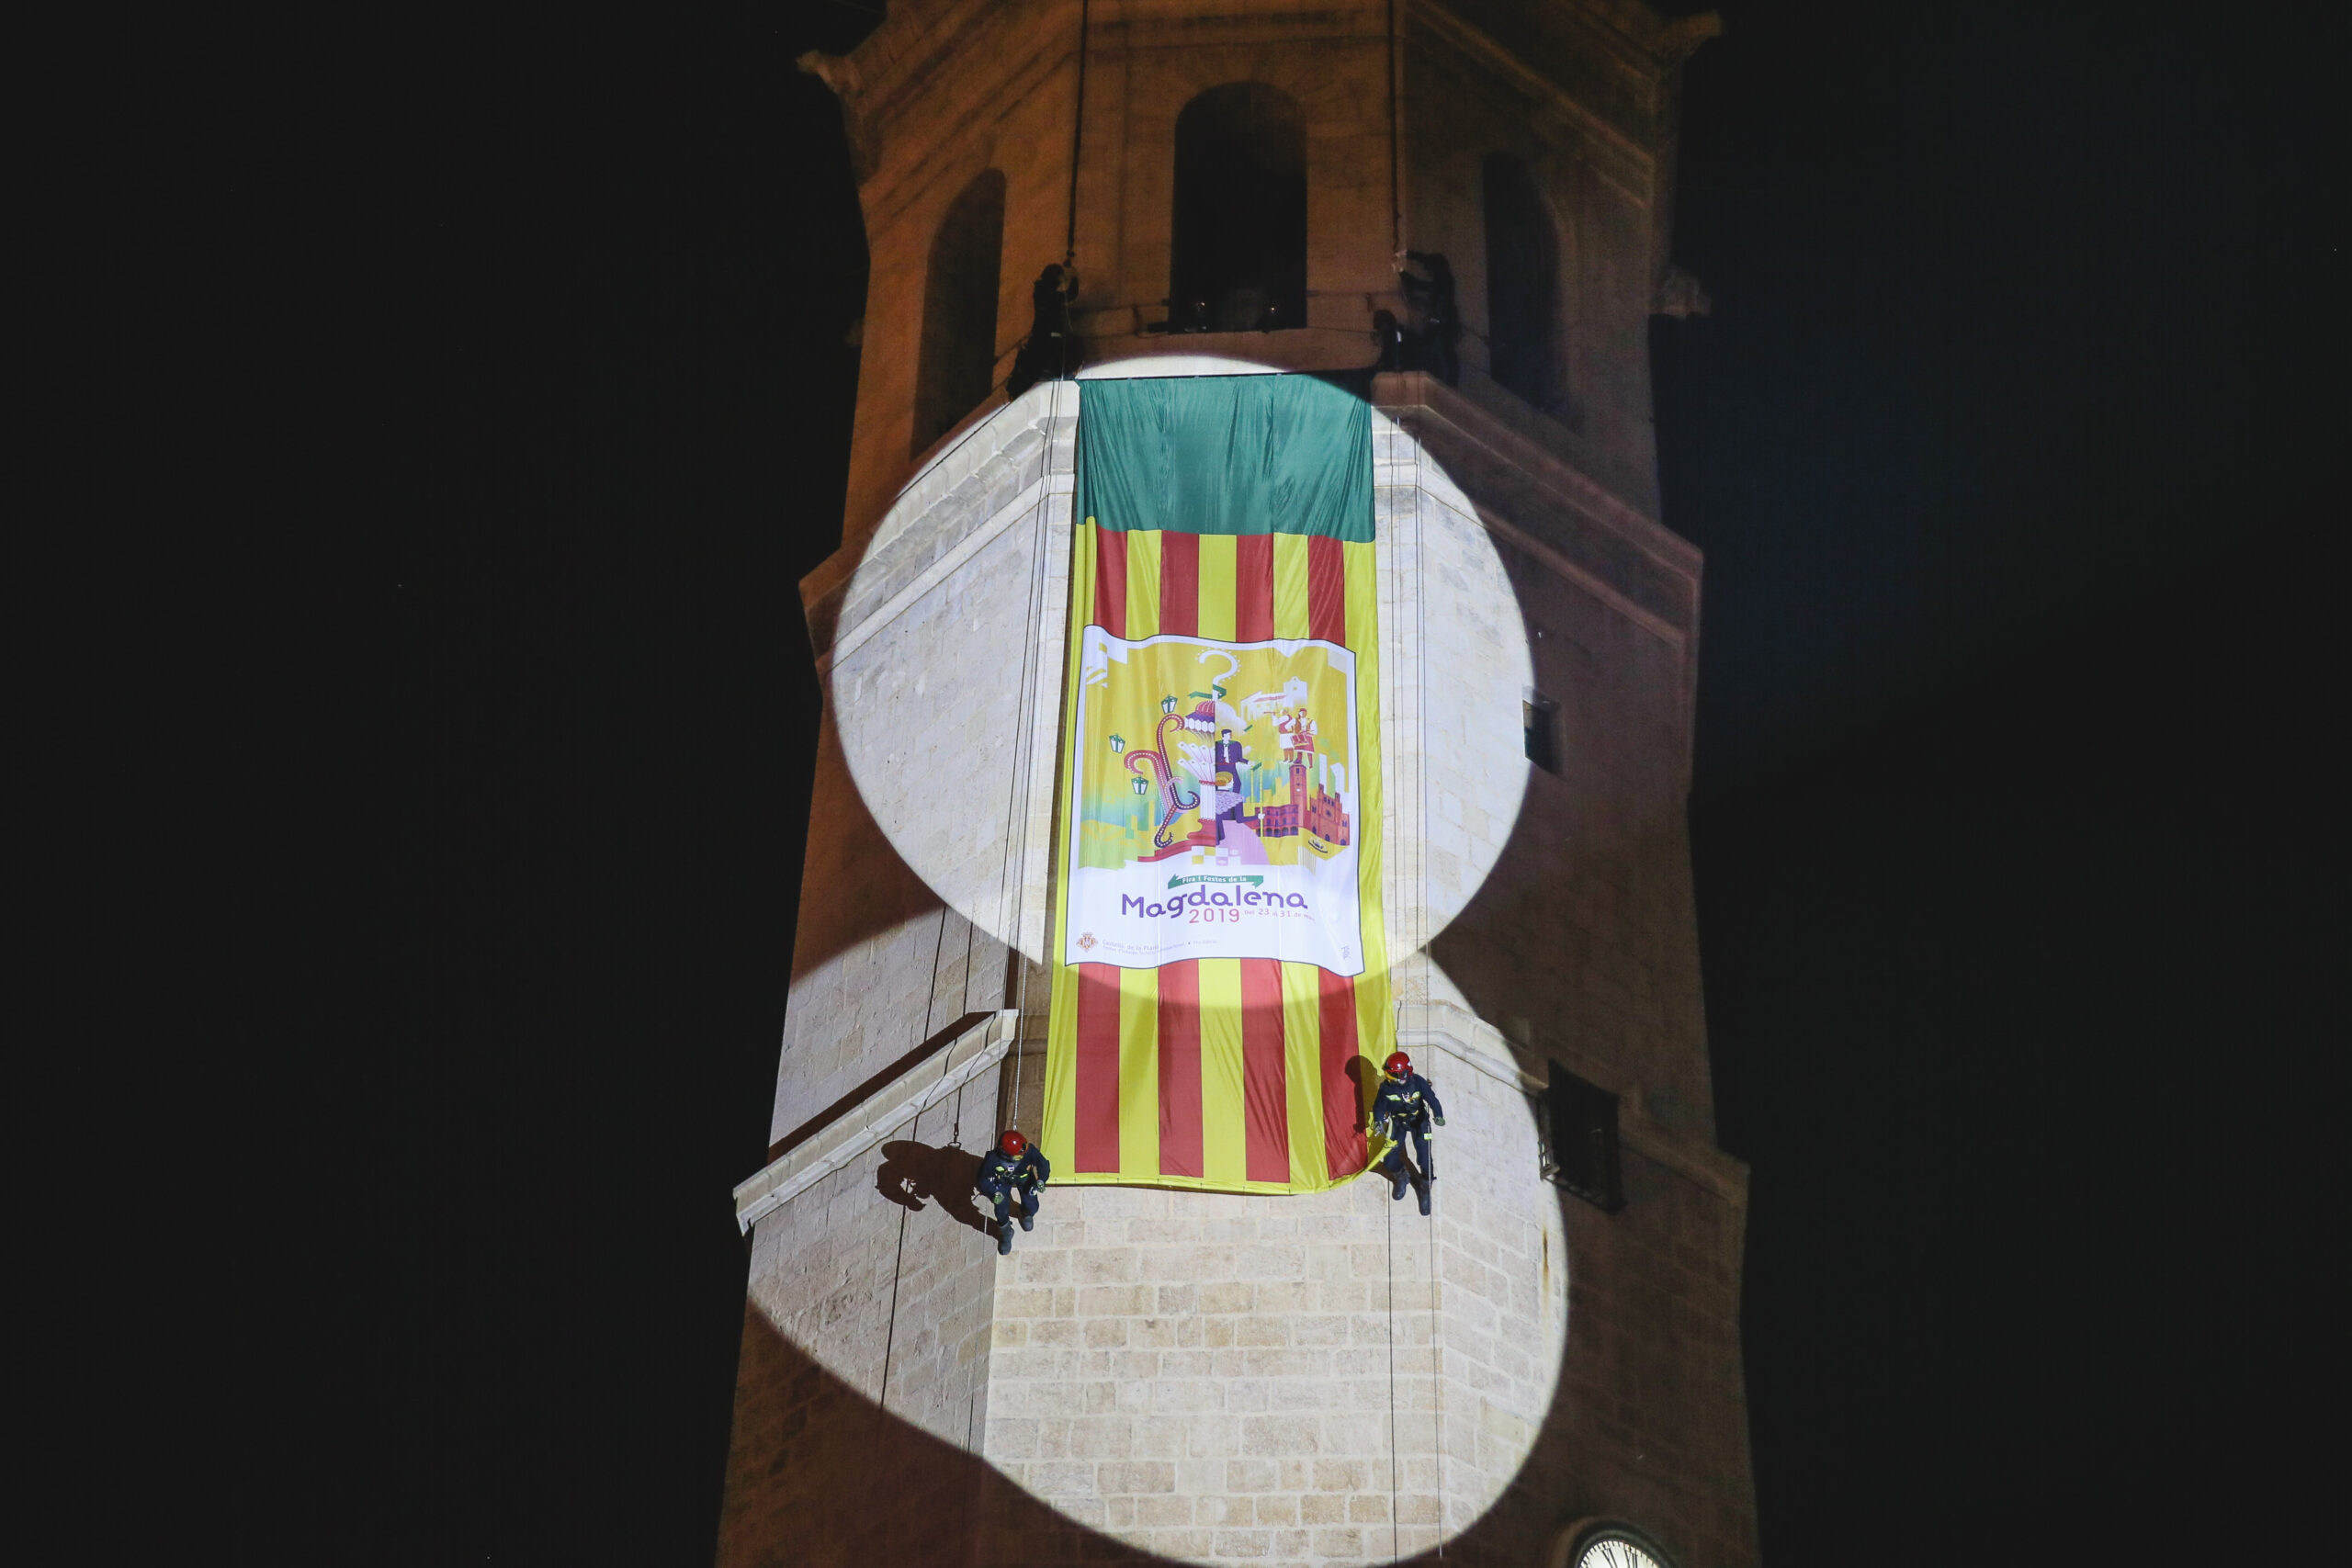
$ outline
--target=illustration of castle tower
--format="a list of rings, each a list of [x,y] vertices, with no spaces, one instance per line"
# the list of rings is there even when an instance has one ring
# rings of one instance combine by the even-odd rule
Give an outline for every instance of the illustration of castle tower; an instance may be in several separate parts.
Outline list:
[[[1306,806],[1308,796],[1306,759],[1312,750],[1311,737],[1302,733],[1295,738],[1289,761],[1290,791],[1285,819],[1286,829],[1294,833],[1304,826]]]
[[[718,1561],[724,1565],[1192,1562],[1569,1564],[1610,1531],[1680,1568],[1737,1568],[1757,1560],[1737,1317],[1747,1171],[1715,1146],[1686,824],[1701,558],[1660,523],[1646,355],[1648,317],[1696,295],[1669,262],[1679,65],[1714,18],[1666,19],[1636,0],[1268,0],[1243,8],[1167,0],[899,0],[851,53],[804,60],[841,98],[873,260],[842,549],[802,585],[828,697],[767,1165],[735,1194],[752,1251]],[[1446,1101],[1431,1218],[1371,1179],[1306,1197],[1048,1186],[1036,1228],[1000,1259],[969,1189],[981,1150],[1040,1119],[1078,387],[1053,375],[1008,400],[1040,269],[1074,251],[1085,376],[1350,371],[1373,409],[1380,581],[1380,757],[1351,756],[1351,782],[1381,768],[1385,919],[1402,1043]],[[1460,331],[1427,333],[1419,367],[1374,373],[1375,313],[1429,324],[1434,254],[1451,268]],[[1317,791],[1303,738],[1286,756],[1297,830]]]

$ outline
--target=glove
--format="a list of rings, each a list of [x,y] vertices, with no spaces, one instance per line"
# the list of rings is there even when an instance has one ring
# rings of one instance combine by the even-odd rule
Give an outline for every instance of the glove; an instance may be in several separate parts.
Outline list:
[[[1445,1118],[1442,1115],[1438,1115],[1433,1118],[1437,1126],[1442,1127],[1445,1125]]]

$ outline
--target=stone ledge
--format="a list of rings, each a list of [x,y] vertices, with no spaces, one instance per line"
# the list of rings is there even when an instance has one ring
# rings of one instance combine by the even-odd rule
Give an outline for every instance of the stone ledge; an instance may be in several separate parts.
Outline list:
[[[1090,361],[1075,374],[1078,380],[1139,378],[1367,371],[1373,353],[1368,306],[1363,327],[1297,326],[1271,331],[1146,333],[1127,327],[1118,318],[1134,314],[1138,307],[1114,306],[1089,312],[1095,330],[1086,339]],[[1345,297],[1370,299],[1372,294],[1349,291]]]
[[[1501,467],[1527,478],[1570,505],[1589,521],[1655,562],[1668,576],[1695,585],[1704,563],[1701,550],[1596,475],[1595,455],[1583,451],[1584,439],[1492,386],[1475,378],[1468,388],[1452,388],[1426,371],[1382,373],[1374,379],[1372,403],[1420,443],[1459,485],[1472,467],[1460,448],[1471,448]],[[1444,450],[1449,440],[1457,450],[1451,461]]]
[[[1033,502],[1074,489],[1074,401],[1062,391],[1071,382],[1042,382],[1021,399],[1003,401],[991,392],[920,458],[869,530],[846,533],[842,546],[799,581],[803,611],[820,677],[830,671],[843,636],[870,636],[865,629],[884,608],[894,614],[906,608],[894,589],[888,605],[865,606],[848,634],[841,628],[855,578],[896,518],[901,525],[953,502],[959,484],[985,464],[1001,459],[1025,436],[1035,435],[1038,476],[1023,485],[1023,493]],[[982,515],[972,531],[992,536],[1019,516],[1019,505],[1008,502]]]
[[[1018,491],[1002,508],[976,525],[944,554],[878,605],[864,611],[847,629],[837,628],[834,641],[821,658],[829,670],[887,628],[945,581],[957,574],[979,551],[1052,496],[1069,494],[1074,487],[1069,473],[1049,473]]]
[[[882,1141],[894,1131],[995,1066],[1004,1056],[1018,1026],[1018,1010],[1001,1010],[898,1075],[825,1130],[801,1143],[733,1190],[739,1230],[747,1234],[755,1224]]]

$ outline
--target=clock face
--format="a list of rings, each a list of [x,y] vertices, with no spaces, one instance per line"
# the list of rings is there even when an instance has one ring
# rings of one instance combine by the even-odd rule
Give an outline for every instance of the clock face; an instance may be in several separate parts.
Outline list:
[[[1633,1541],[1622,1538],[1611,1537],[1593,1541],[1583,1548],[1576,1559],[1575,1568],[1662,1568],[1657,1559]]]

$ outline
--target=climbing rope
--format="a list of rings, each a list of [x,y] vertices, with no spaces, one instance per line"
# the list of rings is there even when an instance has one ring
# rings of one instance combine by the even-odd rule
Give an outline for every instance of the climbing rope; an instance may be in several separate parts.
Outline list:
[[[1011,908],[1005,932],[1012,975],[1014,1021],[1012,1099],[1008,1125],[1020,1118],[1028,1037],[1028,993],[1032,964],[1022,944],[1026,920],[1026,853],[1041,703],[1036,698],[1041,671],[1045,592],[1051,520],[1042,510],[1033,532],[1019,692],[1021,719],[1016,728],[1012,787],[1008,790],[1008,816],[1001,873],[1000,910],[1009,899]],[[1049,405],[1047,444],[1065,416],[1073,388],[1067,380],[1055,381]],[[1042,944],[1038,964],[1051,962]]]
[[[1414,583],[1417,654],[1415,666],[1420,742],[1414,750],[1421,776],[1417,793],[1421,819],[1419,842],[1414,857],[1420,885],[1420,906],[1417,920],[1422,1012],[1420,1035],[1424,1043],[1433,1041],[1434,964],[1430,945],[1435,934],[1430,865],[1430,757],[1436,749],[1430,743],[1428,679],[1430,657],[1427,604],[1429,550],[1428,522],[1417,505],[1413,510],[1416,545]],[[1431,1190],[1432,1212],[1427,1230],[1433,1390],[1437,1422],[1436,1466],[1440,1522],[1439,1558],[1443,1557],[1445,1438],[1445,1389],[1442,1375],[1441,1330],[1442,1319],[1438,1257],[1440,1243],[1434,1200],[1434,1158],[1432,1150],[1424,1180]],[[1419,479],[1419,449],[1417,438],[1414,444],[1414,478]]]
[[[1080,34],[1077,54],[1077,73],[1068,203],[1064,265],[1066,276],[1074,269],[1077,218],[1091,22],[1091,0],[1081,0]],[[1067,378],[1072,370],[1069,361],[1075,327],[1064,306],[1065,328],[1059,334],[1058,378]]]
[[[1076,110],[1074,115],[1066,236],[1065,266],[1074,262],[1079,180],[1091,20],[1091,0],[1080,0],[1080,24],[1077,65]]]
[[[1399,161],[1399,112],[1397,16],[1396,0],[1388,0],[1386,32],[1388,90],[1389,175],[1392,214],[1392,252],[1403,251]]]
[[[1395,1298],[1395,1204],[1390,1203],[1387,1230],[1387,1312],[1389,1348],[1389,1414],[1391,1457],[1391,1499],[1392,1558],[1400,1556],[1397,1517],[1400,1488],[1399,1484],[1396,1352],[1396,1345]]]

